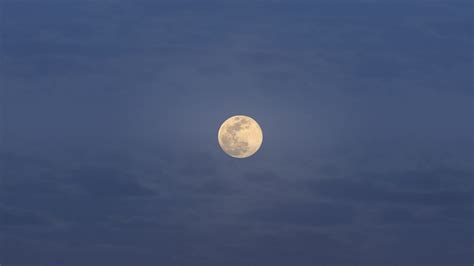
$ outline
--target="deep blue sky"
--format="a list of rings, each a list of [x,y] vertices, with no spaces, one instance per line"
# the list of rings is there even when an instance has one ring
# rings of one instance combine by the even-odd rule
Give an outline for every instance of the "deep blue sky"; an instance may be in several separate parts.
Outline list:
[[[472,2],[375,0],[371,1],[246,1],[156,1],[2,0],[1,5],[1,122],[1,241],[0,264],[7,266],[93,266],[150,265],[179,266],[447,265],[473,265],[473,171]],[[258,120],[264,131],[263,147],[255,156],[242,160],[227,157],[218,147],[216,134],[220,123],[233,114],[246,114]]]

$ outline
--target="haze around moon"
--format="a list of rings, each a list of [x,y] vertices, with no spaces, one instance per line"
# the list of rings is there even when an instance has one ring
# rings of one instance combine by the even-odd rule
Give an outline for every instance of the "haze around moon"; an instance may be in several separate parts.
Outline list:
[[[244,158],[249,157],[256,153],[262,145],[263,139],[263,135],[262,130],[258,123],[253,118],[243,115],[237,115],[229,118],[220,126],[218,133],[218,139],[220,147],[230,156],[236,158]]]

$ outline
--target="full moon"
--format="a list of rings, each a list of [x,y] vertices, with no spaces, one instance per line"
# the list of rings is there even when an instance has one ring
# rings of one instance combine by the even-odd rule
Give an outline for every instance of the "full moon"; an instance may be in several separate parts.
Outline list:
[[[250,156],[257,152],[261,146],[263,139],[262,129],[256,121],[250,117],[242,115],[237,115],[229,118],[220,126],[218,133],[218,139],[220,147],[230,156],[236,158],[245,158]]]

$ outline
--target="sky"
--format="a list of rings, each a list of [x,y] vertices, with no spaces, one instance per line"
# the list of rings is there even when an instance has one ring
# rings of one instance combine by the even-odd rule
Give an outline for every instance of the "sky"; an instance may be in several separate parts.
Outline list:
[[[3,0],[0,4],[0,138],[0,264],[11,266],[119,266],[123,265],[228,266],[473,265],[473,215],[474,171],[472,59],[472,1],[435,0],[431,1],[359,0],[348,1],[264,0],[254,1],[88,0]],[[264,139],[261,149],[252,157],[237,160],[226,155],[217,144],[217,129],[228,117],[241,114],[253,117],[263,129]]]

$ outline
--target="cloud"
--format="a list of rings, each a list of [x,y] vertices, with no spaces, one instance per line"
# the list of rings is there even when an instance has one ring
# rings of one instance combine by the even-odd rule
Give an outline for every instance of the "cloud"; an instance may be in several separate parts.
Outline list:
[[[0,217],[2,217],[2,223],[0,224],[4,230],[9,230],[8,227],[15,226],[23,227],[28,226],[50,226],[54,223],[46,216],[39,213],[36,213],[33,211],[18,209],[4,206],[0,206]]]
[[[125,175],[118,170],[114,169],[87,168],[74,172],[75,182],[84,189],[85,192],[95,197],[112,197],[145,196],[149,196],[154,194],[153,191],[143,186],[134,179],[134,177]]]
[[[340,199],[353,200],[367,202],[381,202],[390,203],[413,204],[443,205],[466,204],[471,198],[471,193],[467,190],[456,190],[446,191],[442,190],[436,191],[424,191],[422,190],[416,191],[396,190],[381,186],[369,179],[366,179],[362,181],[356,181],[349,179],[340,179],[338,180],[325,180],[317,183],[317,189],[320,194],[333,198]]]
[[[269,224],[282,224],[288,226],[300,227],[309,226],[317,227],[322,226],[335,226],[351,224],[354,220],[355,216],[355,209],[349,205],[331,202],[327,203],[316,202],[306,202],[302,203],[294,202],[284,202],[280,204],[276,204],[270,208],[261,208],[253,210],[250,215],[251,219]]]
[[[1,157],[5,170],[1,214],[5,216],[7,265],[157,265],[254,265],[375,264],[469,264],[472,252],[472,161],[471,120],[470,59],[470,9],[462,6],[418,1],[385,5],[374,1],[365,4],[315,3],[260,6],[254,3],[178,5],[144,1],[126,3],[110,1],[67,4],[49,0],[38,3],[8,1],[5,20],[4,71],[7,78],[5,148],[14,152]],[[223,155],[214,138],[220,121],[243,110],[256,116],[267,134],[261,151],[249,160],[236,161]]]

